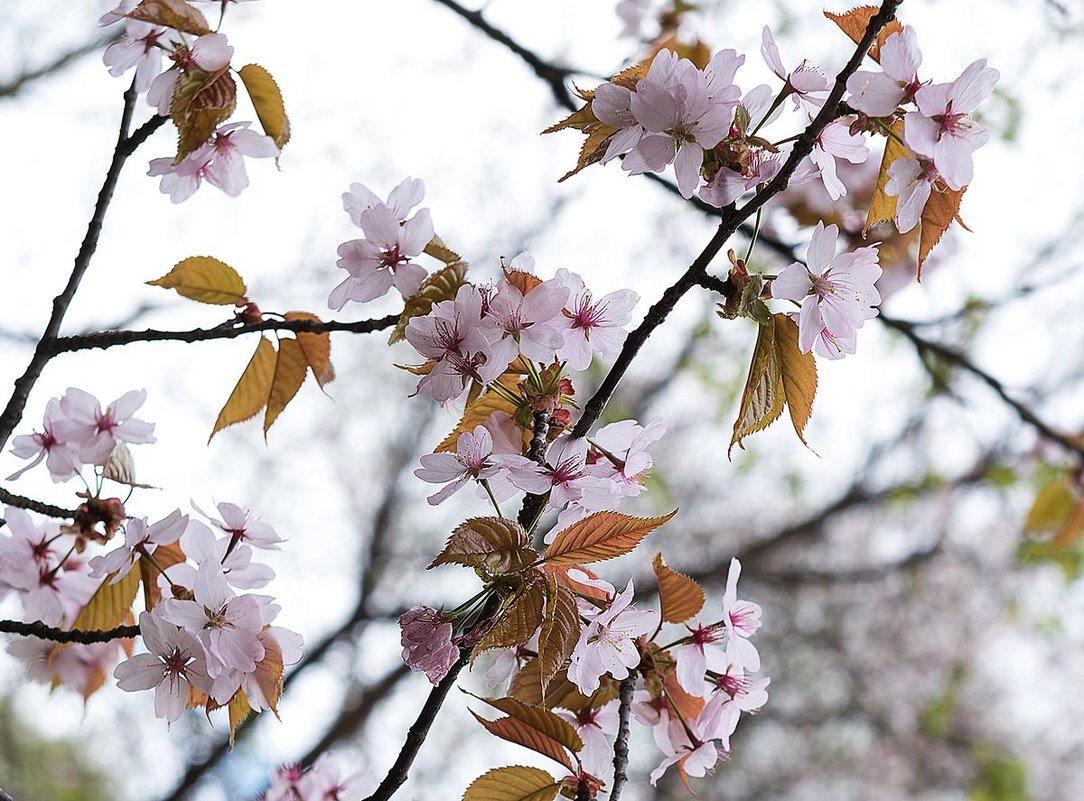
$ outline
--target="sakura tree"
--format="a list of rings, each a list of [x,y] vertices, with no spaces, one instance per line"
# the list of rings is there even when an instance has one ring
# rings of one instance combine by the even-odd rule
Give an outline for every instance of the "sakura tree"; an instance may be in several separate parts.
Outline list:
[[[642,56],[607,79],[569,81],[533,58],[569,114],[545,130],[585,135],[568,180],[587,170],[624,171],[626,181],[657,180],[713,228],[685,269],[645,303],[634,287],[598,288],[587,243],[583,263],[557,267],[522,251],[489,261],[469,256],[419,176],[382,184],[345,175],[339,192],[354,238],[329,244],[346,276],[326,264],[324,304],[350,319],[325,321],[326,311],[276,310],[224,259],[195,252],[142,276],[145,283],[216,310],[216,324],[208,328],[103,330],[60,336],[66,312],[87,275],[122,167],[143,155],[162,126],[176,128],[176,151],[148,154],[146,173],[173,204],[187,204],[215,190],[248,201],[249,173],[288,157],[292,136],[286,101],[269,69],[237,60],[228,31],[237,3],[127,0],[101,18],[117,35],[102,57],[112,76],[132,75],[114,155],[72,274],[0,419],[0,437],[22,463],[4,490],[6,532],[0,533],[0,586],[20,618],[0,622],[31,678],[91,695],[112,692],[144,693],[148,713],[174,725],[193,707],[222,720],[232,736],[251,714],[277,710],[293,666],[305,664],[310,634],[277,624],[276,575],[263,552],[305,547],[242,500],[182,501],[161,517],[143,511],[151,487],[136,480],[135,464],[167,423],[137,417],[150,391],[128,380],[110,404],[75,386],[41,402],[42,423],[26,418],[38,380],[56,356],[149,342],[245,339],[256,347],[210,427],[210,437],[260,415],[265,438],[311,376],[321,390],[333,382],[331,333],[388,333],[394,363],[417,380],[394,403],[454,410],[450,434],[428,443],[411,472],[428,497],[419,514],[449,501],[471,509],[427,562],[435,574],[459,571],[462,596],[440,608],[412,598],[397,617],[402,661],[433,686],[395,733],[396,755],[374,776],[328,754],[271,772],[266,798],[386,799],[397,794],[444,706],[466,703],[487,733],[547,758],[547,766],[497,765],[448,796],[476,799],[620,798],[629,784],[630,743],[638,726],[654,737],[653,768],[633,783],[652,787],[670,772],[687,782],[721,770],[752,715],[770,707],[771,684],[756,636],[774,622],[738,585],[743,563],[734,557],[718,594],[668,565],[681,551],[649,554],[644,539],[682,525],[680,496],[656,514],[640,515],[668,424],[661,416],[620,415],[611,404],[622,380],[686,295],[711,298],[718,326],[748,326],[756,334],[729,441],[730,458],[740,462],[746,442],[786,414],[803,447],[818,387],[817,362],[855,355],[882,302],[883,243],[859,244],[842,223],[820,218],[784,242],[769,216],[789,191],[819,183],[834,202],[846,197],[867,207],[861,231],[917,232],[914,251],[903,249],[916,277],[965,208],[975,152],[991,138],[975,113],[1000,76],[980,58],[953,77],[923,70],[918,36],[893,0],[812,20],[837,37],[843,66],[833,73],[781,54],[770,27],[760,31],[760,55],[682,37],[683,4],[674,4]],[[16,480],[46,471],[67,506],[18,494]],[[873,142],[883,151],[872,188],[852,183],[848,166],[870,161]],[[469,669],[487,690],[468,699],[450,692]],[[479,12],[440,1],[498,41]],[[778,270],[756,268],[765,249],[789,255]],[[205,498],[211,487],[166,487],[165,494]],[[759,56],[773,81],[743,77]],[[390,303],[396,312],[380,317],[360,305]],[[630,27],[644,4],[620,4]],[[620,576],[599,564],[625,555]]]

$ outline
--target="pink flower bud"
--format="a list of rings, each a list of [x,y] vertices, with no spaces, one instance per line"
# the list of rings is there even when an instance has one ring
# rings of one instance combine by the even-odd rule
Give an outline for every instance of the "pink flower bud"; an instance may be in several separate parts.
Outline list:
[[[437,685],[448,673],[459,657],[459,649],[452,641],[453,628],[449,618],[439,611],[425,606],[416,606],[404,613],[399,620],[402,631],[403,661],[413,670],[425,673],[432,684]]]

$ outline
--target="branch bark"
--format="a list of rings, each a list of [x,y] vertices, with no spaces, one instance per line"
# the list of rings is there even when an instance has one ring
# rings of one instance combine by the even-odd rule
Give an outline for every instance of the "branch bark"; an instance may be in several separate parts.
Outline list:
[[[7,620],[0,620],[0,633],[9,633],[35,637],[60,643],[71,643],[88,644],[106,642],[117,639],[134,638],[141,633],[138,625],[119,626],[112,629],[98,630],[66,630],[48,626],[40,621],[30,622]]]
[[[637,674],[632,673],[620,683],[619,698],[619,726],[614,745],[614,771],[613,788],[610,795],[609,801],[619,801],[627,781],[627,768],[629,756],[629,738],[631,705],[635,688]]]

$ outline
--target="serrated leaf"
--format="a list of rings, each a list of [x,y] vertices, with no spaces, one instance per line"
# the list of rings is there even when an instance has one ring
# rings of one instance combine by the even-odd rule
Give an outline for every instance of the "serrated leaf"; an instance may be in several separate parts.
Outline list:
[[[584,565],[566,566],[557,566],[545,564],[542,568],[547,575],[553,575],[557,580],[576,594],[597,600],[607,604],[610,600],[611,596],[603,589],[579,581],[569,575],[569,570],[573,568],[585,574],[589,580],[598,580],[602,578]]]
[[[450,563],[483,568],[492,575],[502,575],[526,569],[537,560],[537,554],[530,546],[530,540],[524,528],[514,521],[493,516],[468,519],[454,530],[440,554],[428,565],[427,569]]]
[[[573,566],[615,558],[633,550],[646,535],[667,522],[677,513],[676,509],[668,515],[654,518],[638,518],[611,511],[597,512],[573,524],[556,535],[544,554],[546,564]]]
[[[178,151],[172,163],[178,164],[187,156],[207,142],[220,124],[230,117],[236,106],[237,86],[227,66],[211,74],[193,67],[178,78],[170,104],[170,113],[178,132]]]
[[[776,356],[775,341],[776,329],[774,324],[759,324],[757,338],[746,383],[743,391],[728,453],[728,459],[734,446],[741,445],[746,436],[764,429],[779,417],[784,407],[784,394],[781,369]]]
[[[583,742],[580,736],[568,721],[549,710],[540,706],[526,704],[514,697],[496,698],[487,698],[474,696],[485,703],[517,720],[560,746],[567,748],[574,754],[582,750]]]
[[[306,359],[314,377],[321,388],[332,382],[335,378],[335,372],[330,360],[330,333],[326,332],[322,333],[300,332],[294,333],[304,353]],[[288,321],[302,320],[318,323],[322,322],[318,316],[309,312],[301,311],[289,311],[282,316]]]
[[[403,340],[408,323],[412,318],[428,314],[435,303],[447,300],[454,300],[457,292],[466,282],[467,263],[461,261],[450,264],[437,272],[427,276],[417,291],[404,301],[404,309],[389,339],[389,345]]]
[[[256,664],[253,678],[268,707],[278,718],[277,705],[282,693],[284,667],[281,647],[274,637],[267,637],[262,640],[265,653],[264,658]]]
[[[478,425],[482,425],[496,412],[506,413],[510,417],[514,417],[517,406],[500,393],[491,391],[482,395],[467,406],[460,420],[453,431],[448,434],[435,449],[433,453],[452,453],[456,451],[459,437],[464,433],[473,432]],[[510,382],[502,377],[501,383],[516,393],[515,384],[509,387]],[[517,377],[514,383],[518,383]]]
[[[823,12],[825,16],[832,21],[857,45],[864,37],[870,21],[880,8],[873,6],[861,6],[841,14],[827,11]],[[883,27],[869,51],[869,56],[879,63],[879,51],[885,40],[891,35],[902,30],[902,25],[898,20],[892,19]]]
[[[612,135],[616,133],[618,129],[603,123],[599,123],[587,132],[587,137],[582,143],[576,166],[559,178],[557,182],[562,182],[575,175],[586,167],[598,162],[605,156],[605,146]]]
[[[183,0],[143,0],[134,9],[123,16],[198,36],[213,33],[205,17],[200,11]]]
[[[465,260],[457,253],[448,247],[439,236],[435,235],[425,247],[423,252],[432,257],[437,259],[447,265],[452,265],[461,263],[465,265]]]
[[[293,338],[281,338],[279,342],[279,347],[275,365],[273,379],[269,390],[263,427],[265,436],[279,415],[296,395],[303,383],[309,367],[308,360],[299,342]]]
[[[138,563],[141,575],[143,589],[145,609],[149,612],[159,603],[162,597],[162,592],[158,585],[159,570],[144,559],[140,559]],[[186,561],[186,557],[181,549],[180,542],[178,541],[165,545],[159,545],[153,553],[155,563],[164,570],[174,565]]]
[[[815,357],[812,352],[802,353],[799,348],[799,327],[787,314],[778,313],[773,316],[775,331],[775,345],[781,371],[782,383],[785,400],[795,432],[802,443],[808,447],[803,431],[812,413],[812,408],[817,388],[817,374]]]
[[[682,623],[698,614],[703,607],[705,600],[704,591],[696,581],[685,575],[673,570],[665,563],[662,552],[656,554],[652,564],[658,583],[660,600],[661,614],[663,621],[677,624]]]
[[[542,622],[544,593],[541,581],[535,581],[521,589],[504,611],[500,613],[493,624],[479,642],[472,654],[472,659],[486,650],[522,645],[537,631]]]
[[[566,767],[570,771],[574,769],[571,758],[563,747],[554,740],[521,721],[511,717],[505,717],[494,720],[488,720],[471,711],[476,720],[491,733],[504,740],[526,747],[550,758]]]
[[[257,349],[249,362],[216,420],[208,442],[212,439],[217,432],[229,426],[252,418],[266,407],[274,375],[277,356],[274,346],[266,337],[261,336]]]
[[[249,95],[264,133],[271,138],[280,149],[290,140],[290,126],[279,87],[270,73],[260,65],[248,64],[241,68],[239,73]]]
[[[112,574],[105,579],[80,612],[71,626],[71,630],[79,630],[84,631],[109,629],[121,625],[129,614],[141,581],[140,572],[133,569],[115,584],[110,583]]]
[[[228,706],[229,734],[229,745],[231,749],[235,742],[236,729],[249,715],[252,711],[244,691],[239,689],[230,700]]]
[[[215,305],[232,305],[244,299],[247,291],[244,281],[234,269],[216,258],[205,256],[195,256],[184,259],[176,264],[170,272],[156,280],[145,282],[149,285],[175,290],[184,297],[198,302]]]
[[[585,131],[596,125],[601,124],[594,114],[590,101],[586,105],[575,111],[560,121],[542,131],[542,134],[548,134],[571,128],[576,130]]]
[[[921,227],[917,276],[921,279],[922,266],[929,254],[951,224],[955,220],[963,224],[959,217],[959,211],[963,195],[967,188],[966,186],[958,190],[952,190],[946,187],[936,188],[932,191],[923,209],[920,222]]]
[[[525,296],[536,287],[542,284],[542,280],[537,276],[529,272],[522,270],[506,268],[504,271],[504,277],[506,281],[520,291],[521,294]]]
[[[545,771],[533,767],[517,766],[510,766],[492,769],[475,780],[465,791],[462,801],[552,801],[556,796],[561,784]]]
[[[556,576],[548,575],[544,585],[546,605],[539,637],[538,648],[540,672],[540,681],[544,692],[571,654],[579,639],[580,633],[580,621],[576,601],[570,590],[558,582]]]
[[[872,226],[879,223],[893,220],[896,214],[898,200],[897,196],[887,194],[886,190],[889,179],[888,170],[895,161],[901,158],[913,157],[910,150],[902,143],[903,123],[900,119],[891,128],[893,135],[886,136],[886,143],[879,170],[871,203],[862,232],[864,238]]]

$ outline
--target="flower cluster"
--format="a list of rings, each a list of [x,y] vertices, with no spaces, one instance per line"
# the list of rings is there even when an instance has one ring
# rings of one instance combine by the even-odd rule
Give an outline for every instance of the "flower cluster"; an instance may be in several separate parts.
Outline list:
[[[279,156],[281,142],[249,129],[250,122],[221,123],[229,117],[236,100],[236,84],[229,73],[234,50],[223,33],[212,31],[196,7],[186,7],[185,13],[137,0],[122,0],[119,6],[101,17],[103,27],[123,22],[124,30],[119,39],[107,47],[102,58],[112,76],[120,76],[135,68],[134,87],[161,116],[174,118],[184,142],[194,136],[199,140],[182,146],[176,157],[152,159],[148,175],[161,177],[160,189],[178,204],[193,195],[204,180],[234,198],[249,185],[244,158],[270,158]],[[213,128],[203,131],[206,115],[213,115]],[[172,64],[162,71],[164,54]],[[203,112],[204,119],[196,120],[193,111]],[[220,4],[224,13],[227,3]]]
[[[261,801],[360,801],[371,792],[370,783],[360,772],[340,780],[340,768],[333,758],[325,754],[318,758],[310,769],[303,771],[300,765],[287,765],[273,770],[270,777],[270,785],[265,793],[260,797]]]

